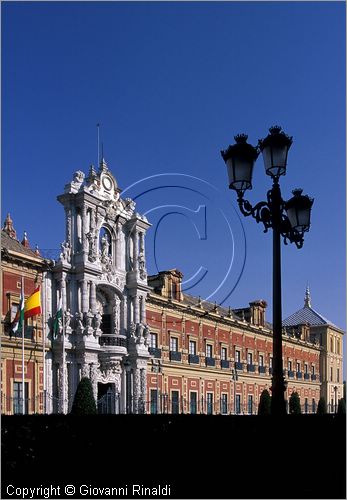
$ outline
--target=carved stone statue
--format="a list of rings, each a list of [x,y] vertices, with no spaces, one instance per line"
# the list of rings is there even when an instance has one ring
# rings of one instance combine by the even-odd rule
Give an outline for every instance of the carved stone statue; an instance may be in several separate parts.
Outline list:
[[[106,262],[108,260],[109,256],[109,243],[108,238],[106,234],[104,234],[101,239],[101,258],[103,262]]]
[[[142,279],[146,279],[147,277],[147,275],[145,267],[145,259],[144,252],[140,252],[138,256],[139,272],[140,278]]]
[[[71,259],[71,248],[69,242],[65,242],[65,240],[61,245],[62,251],[60,254],[60,259],[63,261],[70,263]]]
[[[65,312],[65,325],[66,329],[71,329],[71,325],[72,317],[70,310],[71,309],[67,309]]]
[[[84,181],[85,176],[84,172],[80,171],[76,171],[73,175],[73,179],[70,183],[65,186],[65,192],[71,192],[75,193],[78,192],[81,186]]]
[[[136,327],[135,323],[131,322],[129,327],[129,331],[130,337],[136,337]]]
[[[117,297],[115,297],[115,299],[113,309],[113,320],[114,330],[115,334],[119,334],[120,328],[120,299]]]
[[[82,322],[83,316],[83,314],[79,312],[76,312],[75,316],[76,320],[76,327],[78,332],[81,333],[84,329],[83,320]]]
[[[102,319],[102,313],[101,315],[100,311],[96,311],[98,312],[94,315],[94,326],[96,330],[100,330]]]

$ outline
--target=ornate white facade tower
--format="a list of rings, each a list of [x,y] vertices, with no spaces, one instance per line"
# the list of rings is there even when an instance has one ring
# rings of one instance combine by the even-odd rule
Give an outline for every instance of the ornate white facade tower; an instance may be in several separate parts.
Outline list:
[[[141,413],[144,409],[146,390],[146,367],[149,356],[148,347],[149,331],[145,322],[145,301],[148,291],[145,255],[145,234],[150,225],[145,217],[135,211],[135,203],[130,199],[121,199],[117,183],[103,158],[98,172],[91,166],[87,178],[82,171],[75,172],[72,181],[65,186],[64,194],[58,196],[58,201],[64,206],[66,223],[65,236],[60,256],[48,281],[47,309],[53,319],[61,297],[64,313],[64,319],[61,331],[53,341],[52,376],[48,390],[54,397],[52,410],[66,412],[70,410],[79,380],[84,376],[89,377],[92,383],[95,399],[100,400],[107,392],[116,406],[115,411],[122,413]]]

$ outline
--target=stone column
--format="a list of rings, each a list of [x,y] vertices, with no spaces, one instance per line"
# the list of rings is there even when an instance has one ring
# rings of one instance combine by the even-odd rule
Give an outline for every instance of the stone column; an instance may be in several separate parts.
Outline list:
[[[120,399],[120,413],[125,414],[127,409],[126,406],[126,402],[127,398],[126,393],[126,370],[124,367],[121,374],[121,378]]]
[[[133,252],[134,270],[137,271],[138,269],[138,246],[139,248],[138,241],[138,232],[136,227],[135,226],[133,237]]]
[[[87,280],[83,279],[81,283],[82,285],[82,311],[83,313],[88,312],[88,295]]]
[[[145,296],[141,296],[141,321],[144,323],[146,323],[146,305]]]
[[[139,299],[138,295],[135,295],[133,298],[133,321],[136,325],[138,323],[140,319],[139,316]]]
[[[65,231],[66,229],[66,233],[65,238],[66,242],[70,243],[70,248],[72,248],[72,240],[71,221],[72,223],[71,216],[71,208],[65,207],[65,215],[66,221],[65,219],[66,224]]]
[[[136,368],[133,373],[133,412],[137,414],[139,413],[139,401],[141,394],[141,386],[140,369]]]
[[[93,392],[96,403],[97,401],[98,392],[97,371],[97,365],[96,363],[92,363],[91,365],[90,374],[91,383],[93,388]]]
[[[139,241],[140,253],[144,253],[144,234],[145,233],[141,232],[139,234]]]
[[[116,237],[115,264],[115,265],[118,270],[121,266],[121,225],[118,223],[116,227]]]
[[[88,247],[88,241],[86,237],[87,216],[87,212],[85,204],[82,209],[82,224],[81,231],[82,245],[83,251],[87,251]]]
[[[90,308],[93,314],[97,313],[96,312],[96,285],[94,281],[91,281],[90,284]]]
[[[145,368],[141,368],[140,373],[140,380],[141,394],[140,396],[142,404],[142,408],[140,408],[140,412],[146,412],[147,394],[147,390],[146,370]]]

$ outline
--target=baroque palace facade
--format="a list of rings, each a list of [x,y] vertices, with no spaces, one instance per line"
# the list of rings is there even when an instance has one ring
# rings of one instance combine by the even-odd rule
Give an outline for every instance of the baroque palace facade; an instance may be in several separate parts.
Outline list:
[[[135,210],[134,200],[120,198],[120,188],[103,159],[97,171],[91,166],[88,176],[78,170],[58,198],[65,211],[65,237],[59,257],[55,260],[43,259],[38,249],[32,250],[26,237],[19,243],[9,215],[2,231],[2,358],[1,373],[2,413],[20,413],[22,393],[22,337],[12,333],[10,328],[19,300],[22,276],[26,297],[40,284],[43,314],[26,326],[24,336],[25,370],[25,412],[68,413],[79,381],[83,376],[90,377],[100,412],[123,413],[167,413],[248,414],[256,413],[261,392],[271,387],[272,353],[272,326],[265,321],[266,302],[262,300],[253,301],[244,309],[226,309],[182,292],[182,274],[176,269],[162,272],[154,276],[147,276],[145,253],[145,235],[151,224]],[[283,359],[287,384],[286,398],[294,391],[299,393],[303,411],[314,412],[320,396],[324,396],[332,412],[343,395],[342,376],[343,372],[342,351],[343,331],[312,309],[307,289],[304,307],[284,321],[283,338]],[[64,314],[58,332],[53,333],[54,316],[61,303]]]

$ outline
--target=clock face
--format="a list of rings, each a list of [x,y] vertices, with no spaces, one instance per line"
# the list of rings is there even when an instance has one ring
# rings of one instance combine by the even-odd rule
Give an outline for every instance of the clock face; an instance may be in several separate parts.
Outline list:
[[[104,176],[102,182],[104,189],[109,191],[110,190],[112,189],[112,181],[108,176]]]

